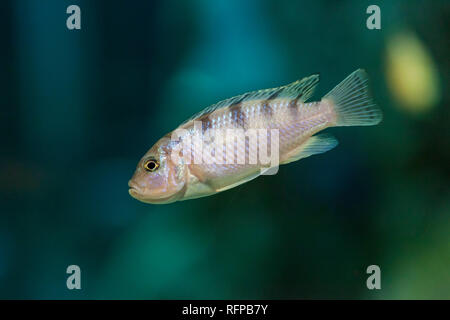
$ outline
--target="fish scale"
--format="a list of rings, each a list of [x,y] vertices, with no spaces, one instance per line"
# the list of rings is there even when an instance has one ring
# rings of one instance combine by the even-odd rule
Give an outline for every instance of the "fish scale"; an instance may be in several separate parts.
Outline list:
[[[283,98],[278,98],[270,100],[262,100],[242,102],[232,106],[226,106],[212,112],[204,114],[185,124],[185,128],[188,128],[189,139],[193,140],[193,136],[200,133],[194,129],[194,121],[202,121],[202,128],[208,128],[201,133],[208,135],[211,130],[238,129],[248,130],[255,129],[279,130],[279,152],[281,161],[285,160],[287,155],[296,148],[310,136],[330,125],[335,117],[332,109],[327,102],[303,103],[296,102],[294,107],[292,103],[293,99]],[[234,161],[236,162],[240,155],[244,154],[245,164],[234,163],[225,163],[221,164],[213,163],[216,159],[209,155],[203,159],[205,163],[199,164],[193,163],[189,165],[190,172],[199,177],[214,190],[225,188],[238,177],[257,175],[263,165],[259,162],[251,165],[248,160],[248,142],[241,143],[245,148],[238,148],[239,144],[236,140],[233,144]],[[223,149],[219,153],[222,159],[226,158]],[[260,149],[259,138],[255,148]],[[296,110],[297,115],[293,116],[292,108]],[[224,140],[225,145],[229,140]]]

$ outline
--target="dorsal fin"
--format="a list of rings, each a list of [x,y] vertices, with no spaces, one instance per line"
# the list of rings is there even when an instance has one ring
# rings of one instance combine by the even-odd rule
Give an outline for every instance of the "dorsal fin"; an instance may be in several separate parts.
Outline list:
[[[258,100],[268,100],[277,98],[294,99],[298,99],[300,102],[304,102],[312,96],[315,87],[318,83],[320,77],[318,73],[286,85],[274,88],[260,90],[249,92],[230,98],[221,101],[204,109],[200,112],[194,115],[181,124],[184,124],[192,120],[194,120],[202,116],[213,112],[218,109],[238,104],[245,101]]]

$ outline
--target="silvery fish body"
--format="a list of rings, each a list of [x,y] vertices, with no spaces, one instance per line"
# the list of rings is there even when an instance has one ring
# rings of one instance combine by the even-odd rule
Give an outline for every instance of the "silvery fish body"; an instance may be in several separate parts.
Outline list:
[[[129,194],[140,201],[151,203],[166,203],[211,195],[234,187],[264,174],[276,172],[278,165],[287,163],[330,150],[337,145],[337,140],[329,135],[316,133],[332,126],[348,126],[375,125],[381,121],[382,113],[371,100],[368,90],[366,73],[360,69],[354,72],[320,100],[316,102],[307,102],[319,80],[319,75],[313,75],[285,86],[246,93],[220,102],[205,109],[162,138],[142,157],[129,184]]]

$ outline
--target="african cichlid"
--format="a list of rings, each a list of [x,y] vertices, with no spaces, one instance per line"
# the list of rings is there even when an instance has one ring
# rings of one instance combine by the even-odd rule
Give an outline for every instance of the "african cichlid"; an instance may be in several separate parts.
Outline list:
[[[203,162],[189,161],[182,157],[193,152],[195,141],[194,136],[207,136],[209,132],[232,129],[248,132],[252,129],[267,129],[267,137],[274,136],[273,130],[277,130],[278,139],[277,150],[270,146],[272,152],[278,151],[278,164],[284,164],[327,151],[337,146],[337,140],[330,135],[322,134],[314,135],[328,127],[343,126],[368,126],[378,124],[382,118],[382,113],[373,102],[369,94],[367,73],[360,69],[355,71],[327,94],[319,101],[306,103],[319,81],[319,75],[313,75],[281,87],[250,92],[222,101],[207,108],[182,124],[177,129],[160,139],[141,159],[132,178],[129,182],[129,194],[138,200],[149,203],[167,203],[211,195],[237,186],[259,176],[267,165],[258,158],[256,162],[249,163],[249,138],[244,136],[241,144],[233,138],[231,154],[235,156],[245,155],[245,162],[210,161],[203,156]],[[212,154],[224,161],[226,147],[217,148]],[[262,150],[264,142],[259,136],[253,149]],[[180,146],[187,143],[193,147],[189,151],[183,150]],[[174,153],[181,155],[175,161]],[[180,133],[174,138],[173,132]],[[225,136],[225,144],[229,137]]]

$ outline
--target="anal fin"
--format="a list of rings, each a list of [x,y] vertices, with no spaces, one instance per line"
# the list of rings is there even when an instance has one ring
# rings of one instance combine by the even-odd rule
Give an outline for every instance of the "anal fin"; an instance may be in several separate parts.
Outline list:
[[[326,134],[318,134],[320,135],[313,136],[306,141],[297,148],[291,151],[280,164],[286,164],[304,158],[311,156],[311,155],[323,153],[332,149],[338,145],[338,141],[332,135]]]

